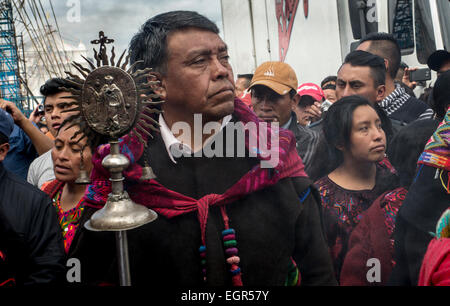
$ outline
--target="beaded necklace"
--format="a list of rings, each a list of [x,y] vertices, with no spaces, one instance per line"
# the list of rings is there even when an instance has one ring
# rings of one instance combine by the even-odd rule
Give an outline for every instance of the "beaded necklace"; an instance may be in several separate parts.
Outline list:
[[[224,223],[225,228],[222,232],[222,236],[223,244],[225,248],[225,253],[228,257],[226,261],[230,267],[230,272],[232,276],[232,286],[243,286],[241,275],[241,270],[239,266],[240,260],[238,253],[236,237],[236,233],[234,229],[229,227],[229,218],[226,212],[225,206],[221,206],[220,208]],[[199,249],[201,261],[203,279],[206,283],[206,247],[204,243]]]
[[[61,205],[61,201],[62,187],[56,194],[53,200],[53,204],[56,210],[58,216],[58,220],[61,228],[63,237],[64,245],[67,254],[69,250],[77,229],[79,225],[79,221],[81,217],[82,213],[84,209],[84,200],[85,199],[81,198],[77,205],[73,208],[67,211],[63,211]]]

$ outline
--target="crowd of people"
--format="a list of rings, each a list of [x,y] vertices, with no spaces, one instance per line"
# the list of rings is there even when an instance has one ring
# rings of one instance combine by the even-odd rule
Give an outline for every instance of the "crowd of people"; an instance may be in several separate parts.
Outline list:
[[[153,114],[160,127],[159,133],[149,130],[146,148],[131,132],[120,139],[120,149],[131,162],[124,174],[126,190],[135,202],[155,210],[159,216],[156,220],[127,232],[132,285],[179,286],[223,286],[342,285],[346,286],[421,285],[450,285],[450,52],[440,49],[429,56],[428,66],[439,75],[426,97],[416,98],[413,89],[418,85],[409,78],[410,68],[402,64],[400,48],[394,37],[386,33],[370,33],[361,40],[356,50],[348,53],[337,72],[325,72],[320,85],[306,80],[299,84],[296,72],[288,63],[273,61],[262,63],[253,73],[233,75],[226,46],[213,22],[196,12],[174,11],[155,16],[146,21],[130,42],[130,59],[137,69],[152,68],[160,82],[155,91],[165,103],[158,106],[163,112]],[[71,89],[78,90],[69,79],[60,76],[48,80],[40,89],[45,101],[28,118],[11,102],[0,100],[0,286],[43,284],[71,284],[66,278],[68,259],[76,258],[81,264],[80,283],[84,285],[119,285],[119,275],[114,232],[88,231],[83,224],[104,205],[112,186],[100,162],[109,153],[109,147],[85,136],[86,121],[73,119]],[[257,125],[279,141],[275,147],[279,162],[268,169],[260,162],[268,159],[262,151],[252,146],[253,137],[262,142],[262,133],[248,133],[238,122]],[[202,125],[218,121],[221,128],[202,135],[199,147],[194,135],[175,134],[171,128],[178,122],[186,122],[194,131],[196,113],[202,115]],[[244,138],[246,156],[228,156],[228,149],[239,144],[238,136]],[[156,178],[141,179],[143,167],[151,166]],[[213,145],[217,151],[213,157],[197,153]],[[81,184],[78,180],[81,172],[90,177],[91,183]],[[233,123],[238,132],[232,134],[227,127]]]

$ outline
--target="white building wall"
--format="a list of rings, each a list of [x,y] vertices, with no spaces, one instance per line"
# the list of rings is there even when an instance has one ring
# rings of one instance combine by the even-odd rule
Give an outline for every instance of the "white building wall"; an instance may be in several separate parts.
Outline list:
[[[227,44],[229,49],[230,61],[235,75],[251,73],[254,71],[255,61],[252,32],[251,27],[250,8],[248,0],[224,0],[222,4],[223,34],[224,40]]]
[[[43,52],[49,52],[45,51],[39,50],[40,56],[38,53],[30,42],[25,44],[25,54],[27,69],[28,86],[35,96],[41,96],[39,89],[49,78],[49,75],[46,71],[42,62],[41,55],[43,58]],[[86,61],[80,55],[87,57],[87,53],[86,46],[80,42],[76,45],[69,44],[68,42],[64,42],[64,49],[60,41],[56,41],[56,45],[64,62],[65,66],[60,66],[62,71],[70,67],[70,71],[75,74],[79,74],[77,70],[70,65],[73,60],[87,67]],[[55,73],[50,77],[67,77],[66,73],[61,74],[57,68],[53,66],[52,69]],[[57,54],[56,57],[59,61],[60,58]],[[67,54],[67,60],[65,59]]]
[[[339,33],[341,53],[341,62],[343,62],[346,56],[350,51],[350,44],[354,41],[350,21],[348,2],[348,0],[337,0],[337,6],[339,25]]]
[[[291,65],[296,72],[299,83],[312,82],[320,85],[321,80],[327,76],[336,74],[341,62],[341,46],[339,38],[339,32],[337,8],[337,4],[335,0],[328,0],[314,1],[309,1],[309,13],[307,18],[305,18],[303,6],[303,1],[299,1],[299,4],[294,21],[288,50],[286,54],[285,62]]]
[[[319,83],[325,77],[329,75],[335,75],[342,61],[342,55],[339,31],[338,14],[336,0],[311,0],[309,4],[309,16],[305,18],[303,10],[303,1],[299,1],[285,62],[291,65],[296,72],[300,83],[309,82]],[[232,65],[235,75],[242,73],[253,73],[256,67],[266,61],[279,61],[278,23],[276,17],[275,0],[222,0],[222,13],[224,32],[224,40],[228,44]],[[253,22],[250,21],[250,16],[253,16]],[[254,30],[252,35],[252,26]]]
[[[276,39],[271,42],[270,40],[271,36],[267,21],[268,20],[268,14],[270,10],[274,10],[274,6],[273,1],[268,1],[263,0],[255,1],[251,1],[252,9],[255,42],[256,64],[259,65],[264,62],[269,60],[278,58],[278,40],[277,35],[271,37]]]

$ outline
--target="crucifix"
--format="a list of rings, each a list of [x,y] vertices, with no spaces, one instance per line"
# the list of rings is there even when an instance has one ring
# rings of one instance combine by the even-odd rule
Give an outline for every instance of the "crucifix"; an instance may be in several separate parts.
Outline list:
[[[100,44],[99,52],[98,57],[101,58],[102,58],[103,52],[106,51],[106,47],[105,44],[109,44],[114,42],[114,39],[110,39],[106,36],[105,36],[103,31],[100,31],[99,34],[99,39],[93,40],[92,39],[91,44]]]

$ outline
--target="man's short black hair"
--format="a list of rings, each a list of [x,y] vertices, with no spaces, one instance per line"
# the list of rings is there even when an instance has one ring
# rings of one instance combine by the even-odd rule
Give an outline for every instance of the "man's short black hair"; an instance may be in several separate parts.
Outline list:
[[[416,120],[410,123],[407,128],[401,128],[395,135],[389,143],[387,147],[387,155],[389,156],[389,160],[396,170],[399,176],[403,186],[408,188],[411,184],[416,173],[417,160],[423,151],[428,140],[432,135],[436,129],[439,123],[437,120],[429,119],[424,119],[422,120]]]
[[[308,95],[304,95],[300,97],[299,101],[298,106],[303,107],[305,107],[310,106],[314,104],[315,100],[314,98]]]
[[[392,34],[380,32],[374,32],[367,35],[360,40],[360,44],[366,41],[370,41],[369,47],[367,51],[382,57],[382,58],[387,59],[389,63],[388,72],[392,79],[395,79],[398,70],[400,66],[401,60],[401,50],[398,42]]]
[[[377,87],[381,85],[385,85],[386,74],[386,67],[384,63],[384,59],[379,56],[365,51],[360,50],[356,50],[349,53],[346,57],[343,64],[349,64],[352,66],[366,66],[370,67],[371,74],[374,81],[374,86]]]
[[[167,43],[167,38],[170,33],[187,28],[194,28],[206,30],[218,34],[219,30],[214,22],[196,12],[190,11],[172,11],[152,17],[145,22],[137,34],[135,34],[130,43],[130,60],[131,64],[142,59],[144,64],[137,65],[136,69],[141,69],[149,67],[163,74],[165,73],[168,56]]]
[[[326,89],[324,87],[325,84],[332,82],[336,83],[337,79],[337,76],[328,76],[321,81],[321,85],[320,85],[322,89]],[[334,88],[335,90],[335,85]]]
[[[433,103],[434,101],[433,110],[435,111],[437,119],[440,121],[445,117],[447,110],[450,105],[450,71],[446,71],[439,76],[436,81],[434,85],[433,92]]]
[[[67,88],[78,89],[77,88],[65,79],[61,78],[51,78],[45,82],[45,84],[40,87],[40,93],[45,97],[53,95],[66,91],[61,89],[63,87]],[[45,98],[44,100],[44,105],[45,103]]]

